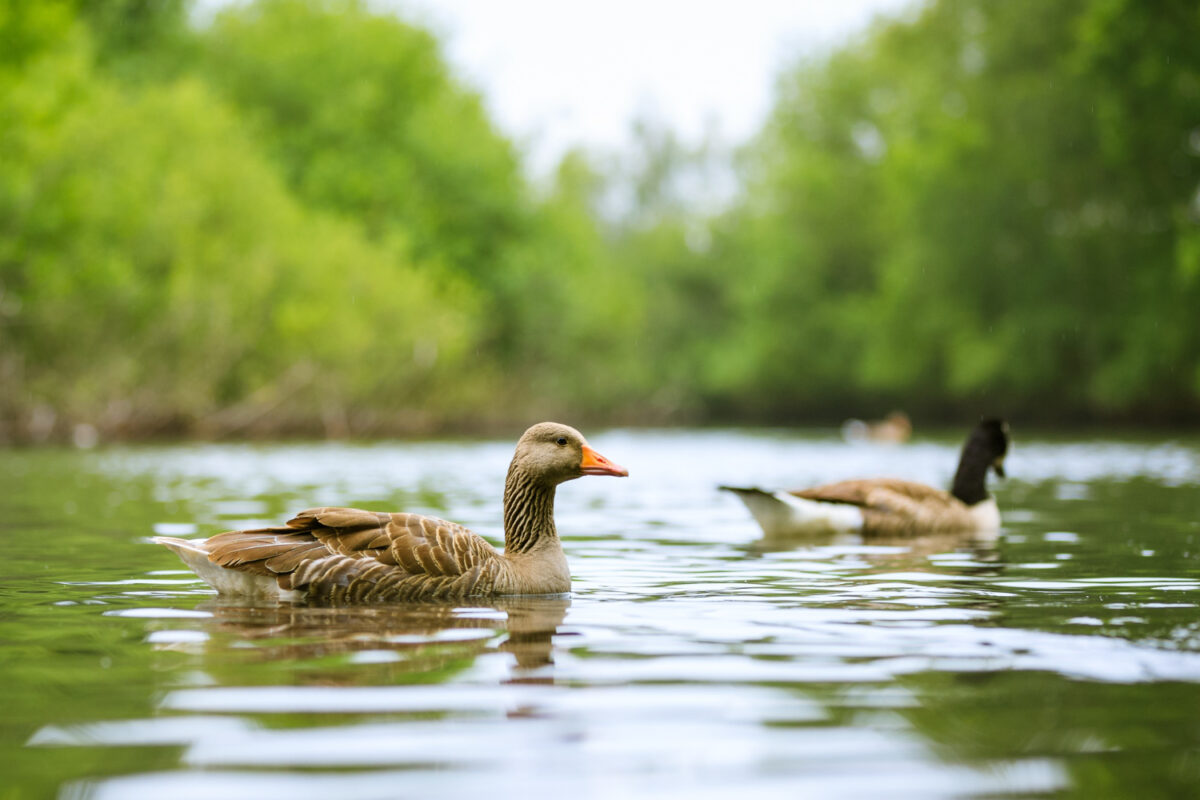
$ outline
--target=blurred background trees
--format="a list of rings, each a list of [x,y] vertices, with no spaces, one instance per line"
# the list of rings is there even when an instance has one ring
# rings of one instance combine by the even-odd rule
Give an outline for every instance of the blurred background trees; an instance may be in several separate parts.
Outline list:
[[[1193,1],[930,2],[780,76],[773,113],[761,133],[735,155],[691,151],[648,120],[619,169],[599,154],[570,153],[547,186],[526,179],[518,149],[489,119],[478,95],[452,74],[433,35],[357,1],[267,0],[229,6],[203,25],[191,20],[185,0],[0,1],[0,441],[57,437],[85,425],[103,435],[377,434],[524,422],[549,415],[582,422],[831,422],[899,407],[928,420],[973,417],[982,409],[1045,422],[1200,420],[1200,8]],[[738,187],[720,206],[705,201],[702,181],[725,171]]]

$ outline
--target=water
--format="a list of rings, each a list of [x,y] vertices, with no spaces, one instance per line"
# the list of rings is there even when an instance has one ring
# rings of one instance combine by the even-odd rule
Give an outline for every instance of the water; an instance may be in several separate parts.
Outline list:
[[[945,485],[954,470],[956,436],[893,448],[845,445],[832,432],[616,431],[591,436],[596,449],[631,469],[630,479],[586,478],[561,487],[557,518],[576,581],[571,597],[340,610],[218,602],[170,553],[143,540],[154,533],[188,535],[280,521],[305,506],[334,505],[427,512],[459,521],[499,542],[500,492],[512,442],[459,441],[346,445],[120,447],[86,452],[0,451],[0,709],[0,798],[383,798],[562,792],[574,797],[808,797],[1191,796],[1200,776],[1200,439],[1016,440],[997,494],[1006,522],[998,540],[945,537],[877,546],[850,538],[814,543],[765,540],[736,498],[714,490],[720,482],[791,486],[860,475],[893,474]]]

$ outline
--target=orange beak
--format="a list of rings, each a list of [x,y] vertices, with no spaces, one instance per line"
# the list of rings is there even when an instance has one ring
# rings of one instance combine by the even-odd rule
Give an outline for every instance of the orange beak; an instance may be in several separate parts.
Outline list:
[[[580,466],[584,475],[605,475],[621,477],[628,477],[628,470],[612,462],[588,446],[582,445],[582,458]]]

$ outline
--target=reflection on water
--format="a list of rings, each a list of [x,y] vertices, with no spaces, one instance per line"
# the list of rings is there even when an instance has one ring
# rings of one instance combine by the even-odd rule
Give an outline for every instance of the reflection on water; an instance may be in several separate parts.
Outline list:
[[[932,557],[939,568],[958,566],[999,571],[1002,565],[999,533],[994,531],[977,532],[973,531],[947,532],[942,531],[915,536],[872,535],[868,541],[869,545],[859,549],[866,559],[879,565],[895,567],[909,565],[921,570]],[[863,537],[857,534],[841,531],[824,531],[800,535],[771,531],[746,545],[749,554],[771,553],[806,548],[855,547],[864,543]]]
[[[206,651],[215,646],[222,650],[241,650],[250,661],[325,662],[352,667],[348,669],[326,669],[305,678],[323,685],[354,685],[363,680],[361,671],[351,668],[359,664],[402,665],[395,673],[429,672],[444,668],[465,655],[469,658],[491,647],[514,654],[518,670],[533,670],[553,663],[551,642],[570,605],[569,595],[498,598],[478,607],[430,602],[403,605],[339,608],[282,603],[271,605],[243,605],[232,599],[218,598],[196,605],[197,612],[209,615],[200,629],[158,630],[146,637],[156,650]]]
[[[459,442],[366,445],[154,447],[84,453],[0,452],[8,489],[0,548],[1,772],[18,797],[391,797],[558,791],[584,797],[696,796],[934,797],[1187,795],[1200,779],[1200,616],[1200,446],[1195,442],[1017,442],[1008,463],[1011,480],[996,487],[1006,525],[998,537],[942,536],[865,543],[853,535],[817,540],[766,540],[737,500],[714,489],[728,482],[798,485],[886,473],[944,485],[954,464],[958,437],[891,448],[844,444],[838,436],[779,432],[616,432],[593,437],[596,446],[631,467],[629,482],[576,481],[560,489],[558,522],[575,578],[572,596],[361,608],[255,605],[218,600],[168,553],[143,543],[150,534],[206,535],[223,528],[282,519],[300,507],[329,504],[437,513],[499,540],[500,490],[512,444]]]

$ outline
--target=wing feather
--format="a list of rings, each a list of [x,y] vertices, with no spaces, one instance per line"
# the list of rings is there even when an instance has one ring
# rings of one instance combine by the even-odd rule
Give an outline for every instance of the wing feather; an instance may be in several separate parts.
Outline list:
[[[904,496],[916,502],[942,502],[953,499],[948,493],[925,484],[899,479],[882,478],[850,480],[799,490],[788,492],[801,498],[819,501],[851,504],[865,507],[871,505],[871,496],[881,490],[888,492],[892,496]]]
[[[220,566],[278,578],[281,588],[307,591],[309,597],[336,602],[466,596],[493,590],[502,565],[499,553],[485,540],[464,527],[435,517],[404,513],[389,514],[345,508],[317,508],[300,512],[283,527],[221,533],[208,540],[209,559]]]
[[[947,493],[917,497],[882,486],[871,491],[864,507],[864,529],[883,534],[906,535],[923,532],[970,529],[975,524],[966,505]]]

